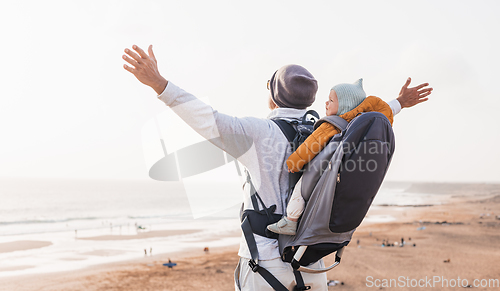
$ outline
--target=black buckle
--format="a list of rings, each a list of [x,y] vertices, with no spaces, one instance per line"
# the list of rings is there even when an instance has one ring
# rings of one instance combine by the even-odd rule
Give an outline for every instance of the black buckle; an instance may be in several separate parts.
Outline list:
[[[291,265],[294,270],[298,270],[301,266],[299,262],[297,260],[293,259],[292,258]]]
[[[252,258],[250,261],[249,259],[249,265],[252,270],[254,273],[257,272],[260,267]]]
[[[293,291],[297,291],[310,290],[311,288],[311,286],[307,286],[301,287],[295,286],[293,290]]]

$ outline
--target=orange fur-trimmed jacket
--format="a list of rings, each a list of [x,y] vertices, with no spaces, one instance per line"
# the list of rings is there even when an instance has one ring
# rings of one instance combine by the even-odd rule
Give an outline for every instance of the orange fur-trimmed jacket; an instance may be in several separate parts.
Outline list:
[[[288,167],[291,172],[297,172],[301,170],[303,166],[313,159],[327,144],[334,135],[341,131],[333,125],[327,122],[324,122],[299,146],[295,152],[290,155],[286,162]],[[384,114],[389,120],[392,126],[393,122],[393,112],[389,105],[380,98],[373,96],[368,96],[362,103],[352,110],[339,116],[349,122],[360,113],[365,112],[371,112],[375,111]]]

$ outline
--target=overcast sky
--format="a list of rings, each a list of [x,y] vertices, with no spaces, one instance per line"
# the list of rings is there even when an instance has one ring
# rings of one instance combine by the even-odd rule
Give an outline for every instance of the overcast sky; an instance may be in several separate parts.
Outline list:
[[[497,86],[500,75],[499,2],[495,1],[160,1],[25,1],[3,2],[0,12],[1,41],[0,130],[0,177],[131,179],[148,179],[141,139],[141,130],[149,119],[166,109],[153,90],[143,85],[123,69],[122,50],[135,44],[145,48],[153,43],[161,72],[167,79],[199,97],[208,98],[215,109],[231,115],[265,117],[268,113],[266,83],[275,70],[284,65],[292,63],[303,65],[319,80],[319,90],[313,108],[324,116],[324,103],[333,85],[363,78],[365,91],[387,101],[396,98],[407,77],[413,77],[413,85],[429,81],[434,90],[429,102],[404,110],[395,119],[397,150],[386,180],[423,181],[500,182],[500,155],[497,150],[500,139],[497,110],[500,106]]]

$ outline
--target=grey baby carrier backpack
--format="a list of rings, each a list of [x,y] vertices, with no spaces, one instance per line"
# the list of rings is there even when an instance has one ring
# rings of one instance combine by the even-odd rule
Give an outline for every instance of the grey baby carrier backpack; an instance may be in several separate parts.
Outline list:
[[[314,129],[324,122],[329,122],[343,131],[339,134],[335,135],[321,152],[305,166],[299,175],[302,175],[301,193],[306,203],[306,207],[299,221],[296,236],[279,235],[278,239],[283,261],[291,263],[294,270],[297,285],[293,290],[308,290],[310,287],[304,285],[300,272],[318,273],[328,271],[339,264],[344,247],[348,245],[355,230],[361,223],[382,183],[394,152],[395,144],[394,134],[390,122],[383,114],[377,112],[361,113],[348,124],[345,120],[337,116],[328,116],[321,119],[314,124]],[[268,272],[259,267],[255,260],[258,256],[258,252],[256,248],[251,246],[253,237],[249,237],[243,228],[250,250],[257,253],[255,259],[253,252],[250,264],[254,272],[259,272],[275,290],[287,290],[281,283]],[[335,252],[335,263],[328,267],[321,269],[314,269],[307,267],[325,256]],[[290,179],[289,196],[298,179],[297,175],[292,174]],[[290,142],[290,130],[278,124]],[[267,224],[275,223],[275,219]]]
[[[376,112],[362,113],[355,118],[346,126],[341,124],[343,120],[337,116],[326,117],[316,123],[315,128],[323,122],[329,122],[344,130],[333,138],[323,150],[310,162],[305,167],[302,177],[302,195],[307,204],[298,226],[296,236],[279,235],[280,249],[283,260],[291,263],[295,270],[310,272],[323,272],[331,269],[340,263],[343,248],[350,242],[352,235],[365,216],[385,176],[394,152],[395,146],[394,134],[390,122],[383,114]],[[336,252],[336,262],[329,267],[319,270],[313,270],[306,267],[332,252]]]

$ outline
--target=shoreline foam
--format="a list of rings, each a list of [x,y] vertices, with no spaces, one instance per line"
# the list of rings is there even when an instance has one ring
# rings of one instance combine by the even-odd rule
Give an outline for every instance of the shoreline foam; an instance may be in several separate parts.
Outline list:
[[[134,235],[105,235],[88,237],[76,238],[79,240],[86,240],[103,241],[126,240],[141,239],[152,238],[165,237],[179,235],[191,234],[200,232],[202,230],[161,230],[157,231],[153,231],[139,232]]]

